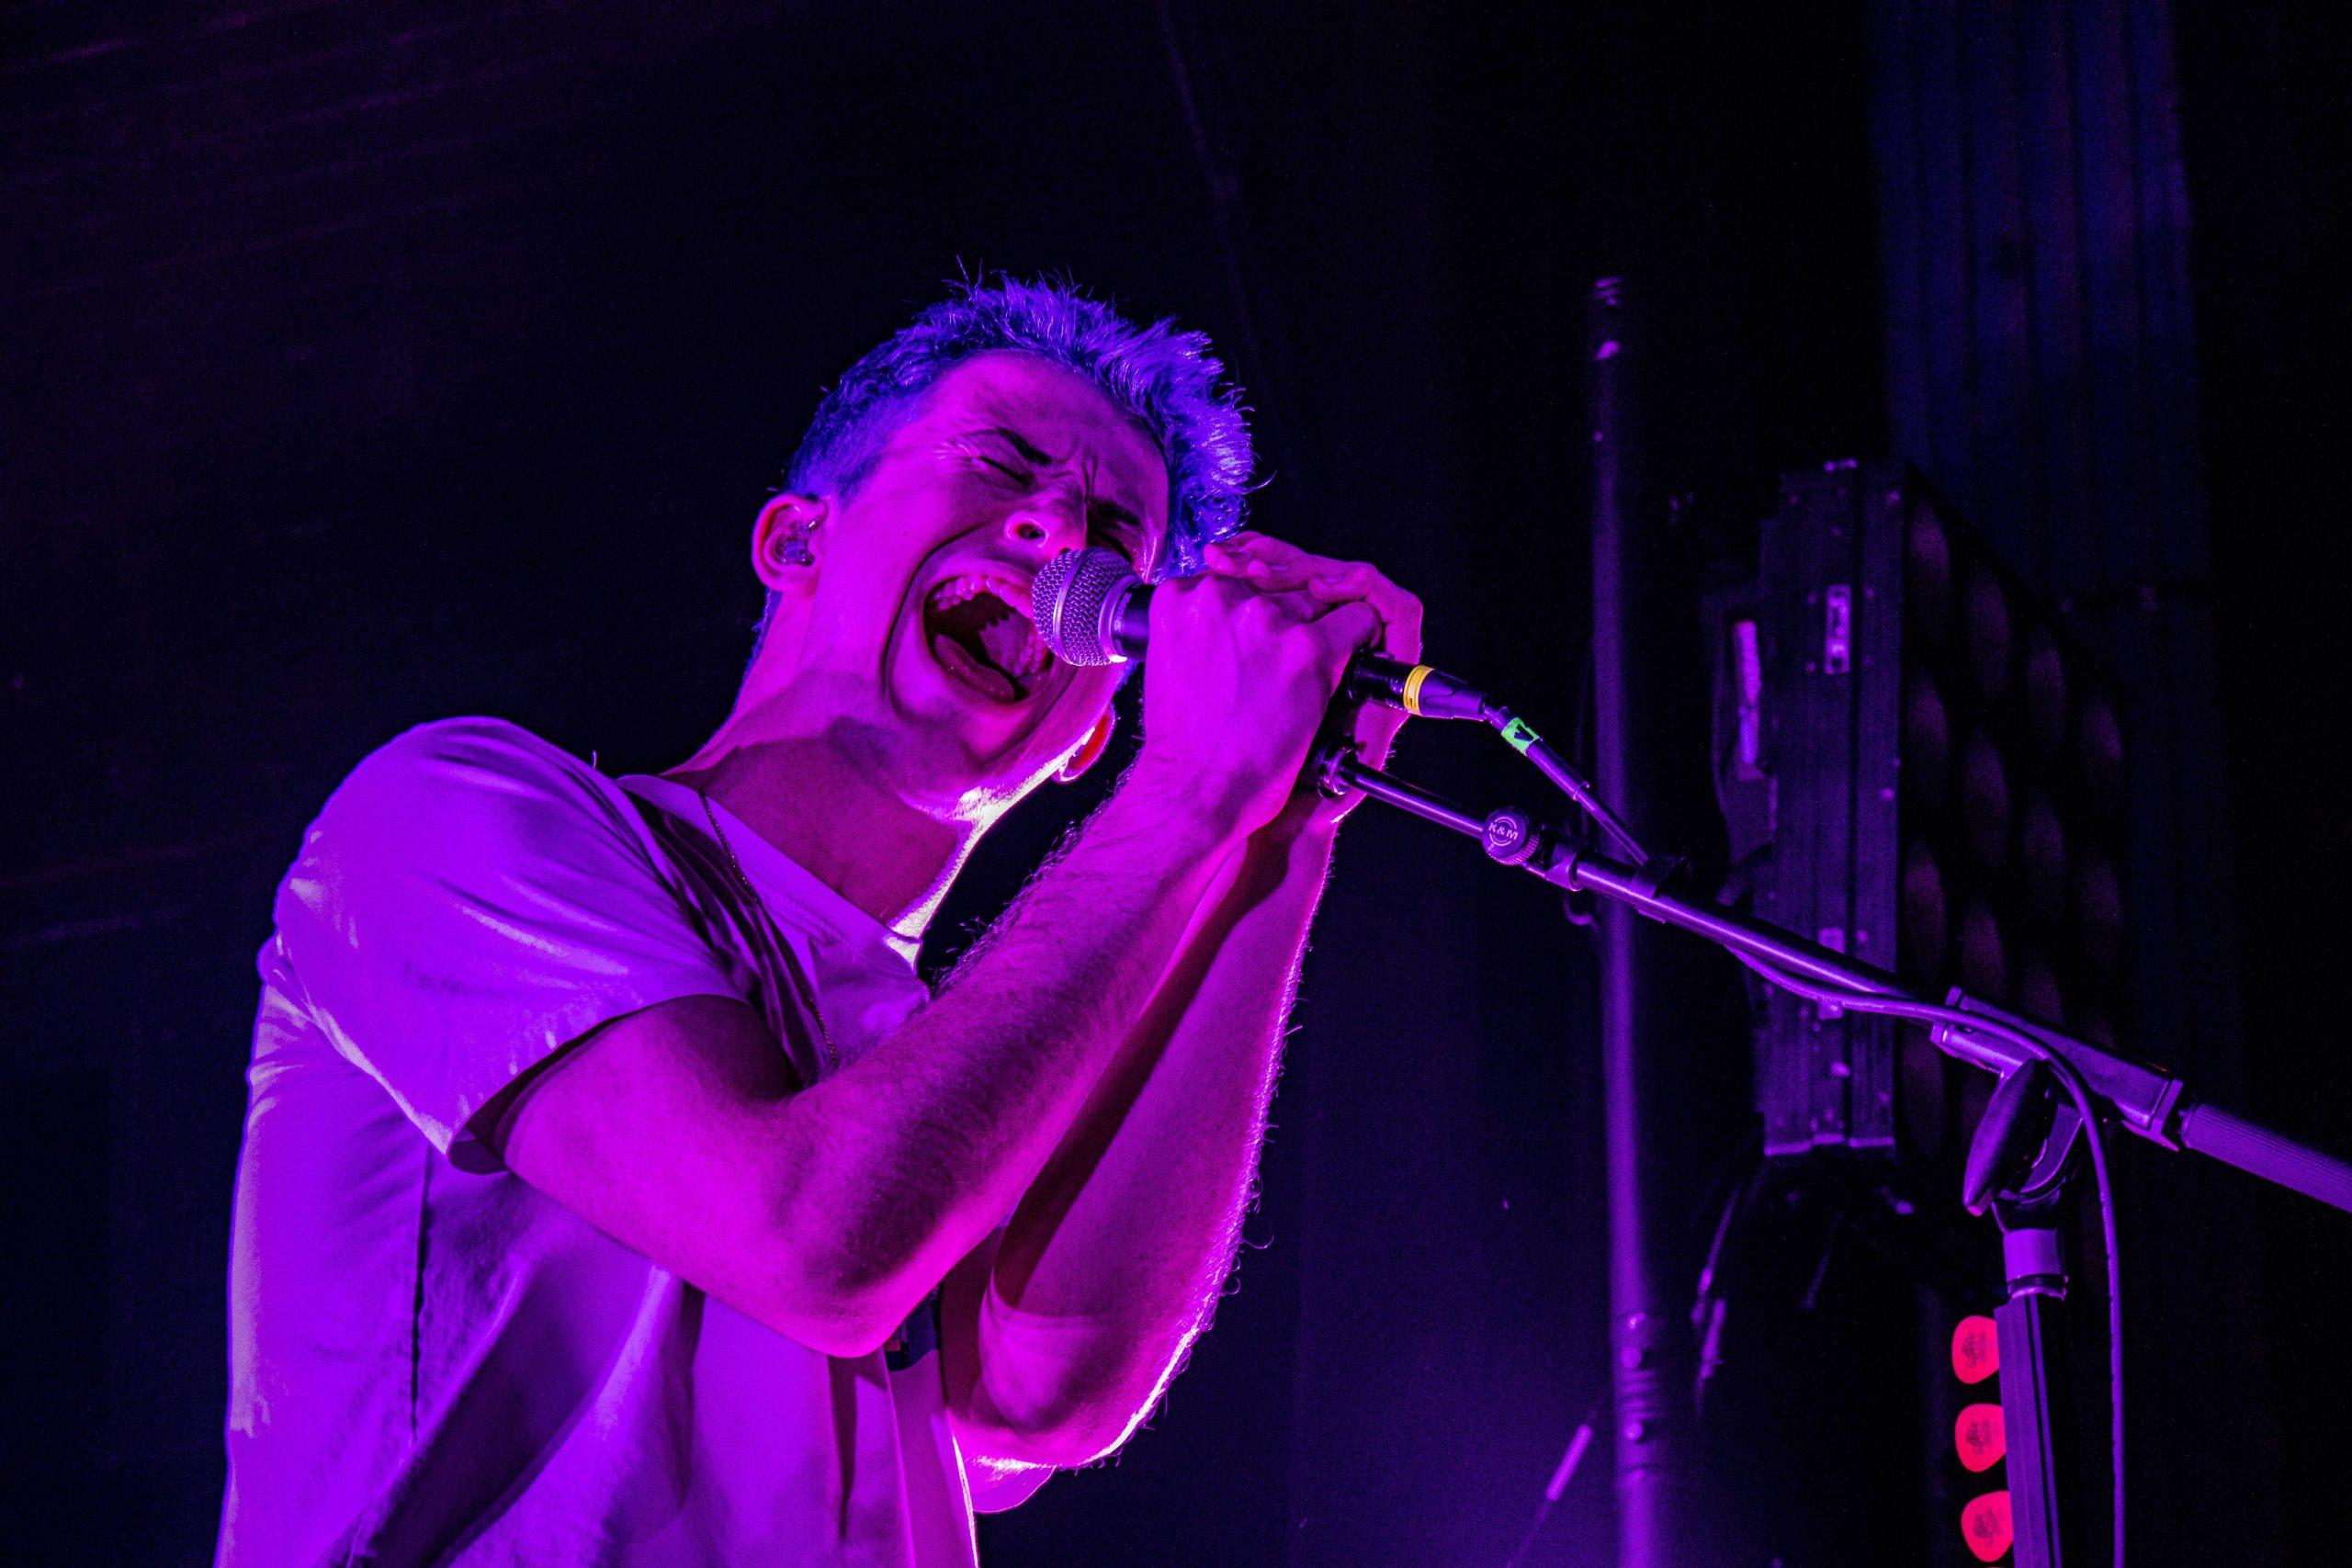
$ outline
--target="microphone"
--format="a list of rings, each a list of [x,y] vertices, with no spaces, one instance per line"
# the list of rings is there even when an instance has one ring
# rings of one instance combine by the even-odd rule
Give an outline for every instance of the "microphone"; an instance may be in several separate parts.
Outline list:
[[[1056,657],[1074,665],[1093,666],[1129,661],[1143,656],[1148,637],[1148,605],[1154,589],[1143,582],[1122,556],[1104,547],[1088,547],[1062,552],[1039,570],[1032,584],[1035,622],[1042,641]],[[1419,717],[1485,720],[1495,706],[1486,695],[1459,679],[1426,665],[1409,665],[1361,650],[1351,661],[1341,688],[1350,697],[1398,708]]]

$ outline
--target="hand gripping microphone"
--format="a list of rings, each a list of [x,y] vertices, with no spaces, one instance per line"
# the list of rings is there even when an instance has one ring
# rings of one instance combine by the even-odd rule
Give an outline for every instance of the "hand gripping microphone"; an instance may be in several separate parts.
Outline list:
[[[1048,561],[1036,574],[1033,587],[1034,619],[1041,639],[1055,656],[1076,666],[1094,666],[1129,661],[1144,655],[1148,634],[1148,607],[1152,591],[1117,552],[1099,547],[1069,550]],[[1427,665],[1408,665],[1363,651],[1351,660],[1341,689],[1351,697],[1398,708],[1411,715],[1434,718],[1485,719],[1493,705],[1487,697],[1464,682]]]

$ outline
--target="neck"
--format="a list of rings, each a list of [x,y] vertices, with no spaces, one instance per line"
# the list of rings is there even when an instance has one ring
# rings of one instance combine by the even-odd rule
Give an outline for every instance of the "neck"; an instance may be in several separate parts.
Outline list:
[[[978,828],[942,821],[915,808],[848,747],[825,735],[748,736],[737,716],[692,758],[662,775],[705,794],[814,876],[886,926],[908,937],[920,937],[978,834]]]

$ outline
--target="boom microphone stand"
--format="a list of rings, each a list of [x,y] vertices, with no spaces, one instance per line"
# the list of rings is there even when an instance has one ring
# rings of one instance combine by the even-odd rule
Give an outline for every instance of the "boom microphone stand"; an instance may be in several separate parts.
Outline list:
[[[2001,1079],[1969,1150],[1962,1198],[1973,1213],[1991,1210],[2002,1229],[2007,1301],[1996,1314],[2018,1568],[2060,1568],[2062,1559],[2048,1392],[2050,1319],[2066,1287],[2054,1219],[2081,1147],[2088,1148],[2105,1200],[2108,1195],[2100,1123],[2111,1122],[2168,1150],[2192,1150],[2352,1213],[2352,1165],[2188,1095],[2181,1079],[1953,990],[1939,1003],[1913,994],[1893,975],[1736,912],[1690,898],[1673,888],[1678,863],[1650,859],[1637,865],[1589,852],[1516,807],[1478,816],[1410,783],[1364,764],[1342,745],[1331,745],[1314,761],[1318,785],[1330,795],[1356,791],[1480,840],[1491,859],[1523,869],[1565,890],[1594,895],[1719,945],[1768,979],[1828,1007],[1926,1022],[1938,1048]],[[1484,716],[1629,851],[1640,849],[1573,770],[1498,705]],[[2104,1202],[2111,1264],[2113,1205]]]

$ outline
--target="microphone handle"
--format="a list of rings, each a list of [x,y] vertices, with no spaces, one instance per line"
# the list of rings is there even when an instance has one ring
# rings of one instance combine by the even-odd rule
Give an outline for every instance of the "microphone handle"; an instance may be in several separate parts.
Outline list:
[[[1351,660],[1341,688],[1351,698],[1401,709],[1410,715],[1430,718],[1484,720],[1496,708],[1490,698],[1461,679],[1426,665],[1409,665],[1366,651],[1359,651]],[[1124,592],[1113,594],[1103,608],[1105,638],[1124,661],[1142,658],[1148,639],[1149,585],[1136,581]]]
[[[1148,639],[1148,611],[1153,589],[1139,580],[1132,580],[1123,591],[1113,593],[1103,608],[1105,639],[1121,662],[1142,659]]]
[[[1341,689],[1353,698],[1398,708],[1414,716],[1444,719],[1486,720],[1498,709],[1490,698],[1461,679],[1424,664],[1409,665],[1366,651],[1360,651],[1351,660]]]

